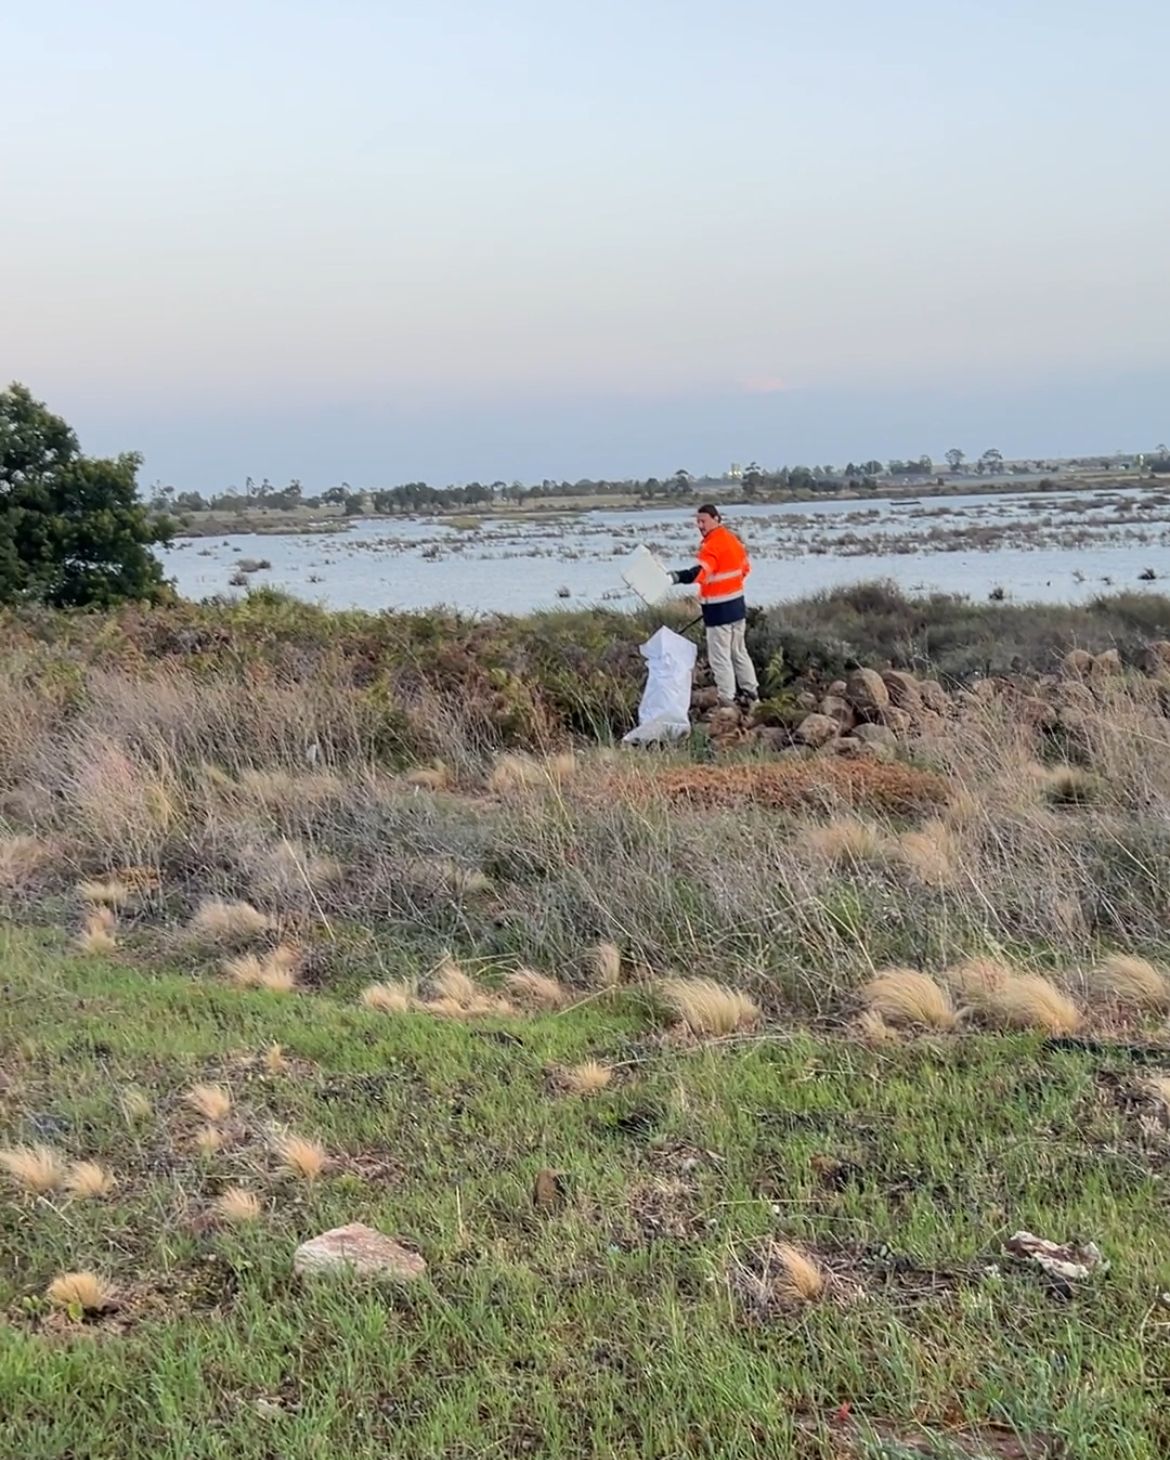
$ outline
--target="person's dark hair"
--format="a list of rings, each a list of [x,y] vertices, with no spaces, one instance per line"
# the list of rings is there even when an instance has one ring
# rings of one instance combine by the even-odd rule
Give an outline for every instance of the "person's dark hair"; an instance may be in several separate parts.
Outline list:
[[[721,515],[717,508],[712,504],[701,504],[697,510],[698,514],[706,515],[712,517],[717,521],[721,520]]]

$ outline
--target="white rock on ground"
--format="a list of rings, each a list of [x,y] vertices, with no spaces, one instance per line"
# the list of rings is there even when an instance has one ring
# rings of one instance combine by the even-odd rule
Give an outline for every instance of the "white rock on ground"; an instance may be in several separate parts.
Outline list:
[[[364,1276],[383,1276],[401,1280],[414,1280],[424,1275],[427,1269],[425,1259],[383,1234],[360,1223],[354,1223],[324,1233],[301,1244],[294,1253],[293,1266],[297,1275],[325,1275],[348,1273]]]

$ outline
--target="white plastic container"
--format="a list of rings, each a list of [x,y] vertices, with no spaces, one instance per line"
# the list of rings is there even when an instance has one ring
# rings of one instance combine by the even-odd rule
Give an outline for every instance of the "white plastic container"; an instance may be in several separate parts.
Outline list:
[[[657,605],[667,597],[672,586],[672,578],[645,545],[639,544],[630,555],[622,572],[622,576],[627,585],[646,603],[651,606]]]

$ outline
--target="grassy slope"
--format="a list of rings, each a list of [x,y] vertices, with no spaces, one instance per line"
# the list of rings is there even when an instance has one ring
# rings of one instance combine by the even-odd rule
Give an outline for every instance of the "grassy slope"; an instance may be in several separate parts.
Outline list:
[[[1045,1053],[1031,1037],[917,1041],[876,1052],[804,1033],[697,1050],[659,1042],[635,992],[527,1022],[469,1027],[415,1015],[386,1018],[321,995],[274,996],[164,972],[152,976],[66,953],[54,938],[0,930],[6,996],[0,1007],[0,1139],[35,1139],[47,1117],[69,1123],[56,1142],[67,1155],[103,1158],[121,1179],[109,1203],[73,1205],[0,1197],[0,1456],[247,1460],[382,1456],[719,1457],[840,1454],[828,1421],[839,1405],[906,1436],[917,1423],[937,1433],[989,1422],[1062,1436],[1068,1456],[1151,1460],[1168,1452],[1170,1424],[1160,1412],[1165,1324],[1152,1309],[1165,1273],[1164,1132],[1143,1137],[1135,1114],[1100,1093],[1092,1057]],[[853,1266],[869,1297],[752,1321],[725,1282],[729,1258],[781,1233]],[[416,1242],[432,1266],[429,1279],[405,1292],[346,1284],[304,1288],[291,1276],[291,1251],[305,1236],[356,1219]],[[1114,1263],[1110,1275],[1063,1299],[1031,1271],[998,1257],[1000,1240],[1019,1226],[1054,1238],[1095,1237]],[[125,1313],[86,1330],[47,1316],[37,1297],[57,1271],[91,1265],[131,1295]],[[238,1146],[208,1159],[194,1156],[183,1090],[210,1077],[232,1088],[242,1129]],[[341,1161],[335,1172],[308,1189],[279,1176],[263,1135],[283,1123],[322,1139]],[[234,1180],[263,1192],[271,1210],[259,1230],[197,1233],[190,1218]],[[621,1079],[589,1102],[549,1094],[545,1066],[595,1056],[621,1065]],[[542,1166],[566,1172],[569,1195],[561,1211],[534,1211],[531,1183]],[[131,1131],[119,1111],[119,1090],[133,1082],[152,1093],[156,1114]],[[299,1064],[273,1077],[254,1058],[273,1039]],[[823,1157],[846,1163],[828,1179]]]

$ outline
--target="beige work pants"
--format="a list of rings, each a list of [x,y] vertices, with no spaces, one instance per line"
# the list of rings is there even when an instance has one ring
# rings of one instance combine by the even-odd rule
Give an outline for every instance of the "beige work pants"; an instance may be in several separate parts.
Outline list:
[[[750,696],[758,695],[758,683],[755,669],[745,647],[746,620],[705,628],[708,657],[720,701],[730,703],[734,700],[737,689]]]

